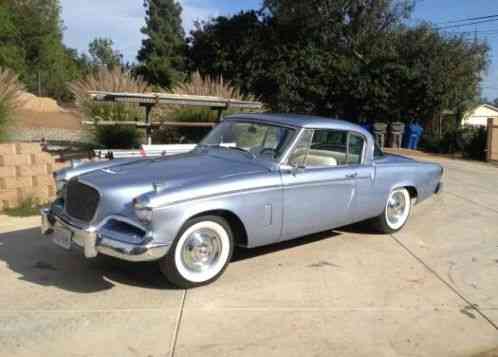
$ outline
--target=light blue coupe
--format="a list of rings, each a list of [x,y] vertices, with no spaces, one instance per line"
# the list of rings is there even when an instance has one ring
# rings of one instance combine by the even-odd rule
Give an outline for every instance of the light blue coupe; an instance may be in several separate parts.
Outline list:
[[[167,157],[112,160],[89,163],[57,172],[58,198],[49,209],[42,210],[42,233],[67,249],[82,248],[87,259],[103,254],[130,261],[158,261],[162,271],[170,282],[180,287],[194,287],[212,282],[220,276],[229,263],[235,246],[250,248],[287,240],[365,220],[371,220],[375,228],[385,233],[398,232],[406,223],[413,205],[440,191],[443,168],[436,164],[420,162],[399,156],[386,155],[376,148],[372,135],[357,125],[342,121],[317,117],[265,114],[240,114],[226,118],[191,152]]]

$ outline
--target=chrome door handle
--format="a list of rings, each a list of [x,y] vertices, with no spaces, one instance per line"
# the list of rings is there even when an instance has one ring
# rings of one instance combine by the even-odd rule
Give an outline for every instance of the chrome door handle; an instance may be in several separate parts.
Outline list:
[[[352,179],[357,177],[358,175],[356,172],[355,173],[349,174],[346,175],[347,180],[348,179]]]

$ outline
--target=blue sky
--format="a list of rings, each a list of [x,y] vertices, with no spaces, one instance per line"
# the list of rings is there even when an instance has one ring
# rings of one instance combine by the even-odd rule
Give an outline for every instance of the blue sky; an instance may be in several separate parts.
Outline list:
[[[133,61],[140,46],[142,37],[139,30],[144,25],[144,12],[141,0],[116,0],[112,1],[104,0],[61,0],[65,27],[64,42],[70,47],[76,48],[80,51],[86,51],[91,40],[98,36],[112,38],[115,43],[115,47],[122,52],[127,60]],[[412,21],[430,21],[436,23],[466,18],[498,14],[498,0],[418,0]],[[206,19],[210,17],[235,13],[243,9],[249,9],[260,8],[261,0],[179,0],[183,7],[183,22],[187,32],[192,28],[193,22],[197,19]],[[491,65],[483,83],[483,94],[490,99],[498,98],[498,21],[471,27],[463,27],[452,31],[477,31],[479,37],[487,40],[491,48]]]

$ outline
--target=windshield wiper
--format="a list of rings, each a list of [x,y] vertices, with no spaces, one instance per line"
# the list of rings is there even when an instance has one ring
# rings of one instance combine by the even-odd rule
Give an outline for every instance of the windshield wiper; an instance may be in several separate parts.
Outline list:
[[[196,149],[202,149],[200,150],[212,148],[228,150],[236,150],[244,153],[250,156],[252,158],[250,159],[255,159],[256,155],[249,151],[245,149],[235,146],[230,146],[218,144],[201,144],[197,145]]]

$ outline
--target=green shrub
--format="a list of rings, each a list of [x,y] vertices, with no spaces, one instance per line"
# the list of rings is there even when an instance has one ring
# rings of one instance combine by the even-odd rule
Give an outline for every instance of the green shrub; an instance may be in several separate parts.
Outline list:
[[[75,81],[70,84],[70,89],[76,100],[76,103],[81,112],[89,119],[96,123],[110,121],[114,122],[133,121],[143,121],[144,110],[135,104],[113,103],[109,103],[95,102],[89,95],[89,91],[96,91],[141,93],[150,92],[151,88],[142,78],[133,76],[131,72],[125,71],[119,67],[115,67],[111,69],[104,67],[97,71],[88,75],[83,79]],[[94,125],[87,130],[93,135],[96,144],[106,148],[119,149],[128,149],[137,147],[140,143],[141,135],[141,131],[134,126],[126,125]]]
[[[97,143],[105,148],[112,149],[127,149],[136,148],[140,145],[141,137],[140,133],[136,127],[125,125],[115,125],[111,126],[103,125],[95,128],[95,139]]]
[[[462,138],[463,152],[464,157],[468,158],[482,161],[486,160],[487,135],[487,129],[483,127],[469,127],[463,129],[461,134]]]
[[[40,208],[45,207],[36,200],[32,197],[28,197],[22,201],[17,207],[5,209],[5,214],[12,217],[27,217],[39,215]]]
[[[432,134],[427,134],[423,136],[420,146],[422,150],[433,153],[448,154],[462,153],[465,158],[480,160],[485,160],[486,155],[487,135],[486,127],[465,127],[447,131],[442,137]]]

